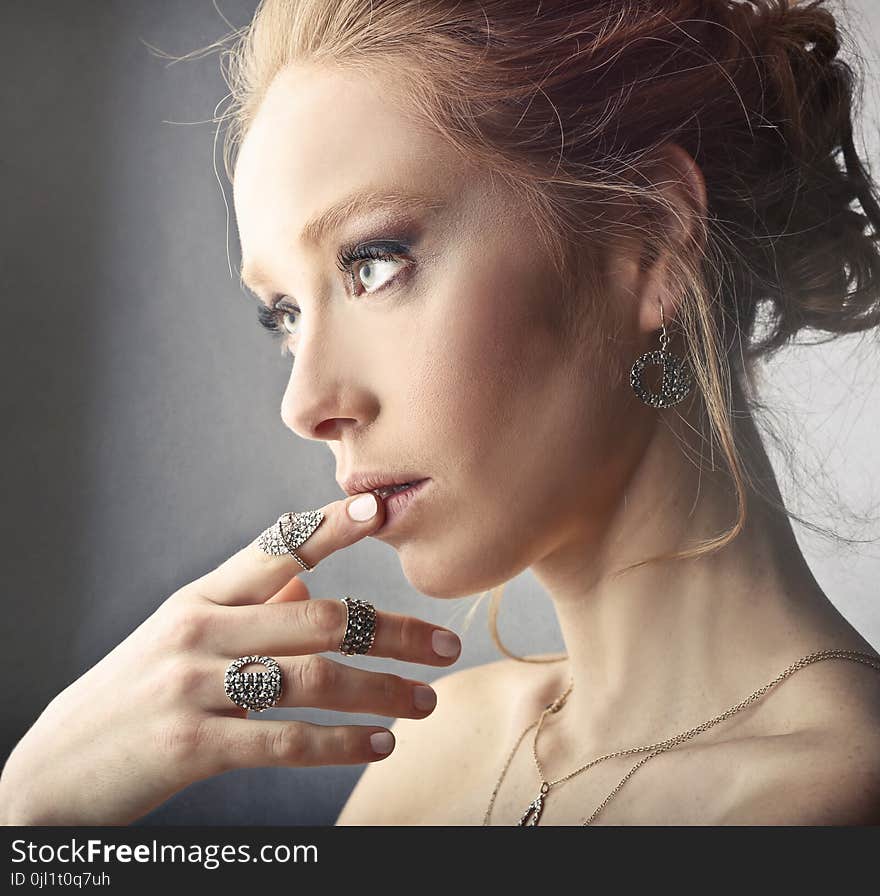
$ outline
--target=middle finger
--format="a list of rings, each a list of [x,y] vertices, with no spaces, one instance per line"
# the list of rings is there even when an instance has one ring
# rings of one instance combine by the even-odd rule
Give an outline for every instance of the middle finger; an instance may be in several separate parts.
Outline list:
[[[337,599],[309,599],[304,601],[220,607],[214,606],[211,625],[205,635],[206,646],[221,654],[233,657],[242,655],[242,633],[247,632],[247,655],[296,656],[332,651],[338,652],[344,636],[347,622],[347,610],[344,603]],[[437,666],[449,666],[457,660],[461,649],[460,638],[452,631],[412,616],[377,610],[374,641],[367,655]]]

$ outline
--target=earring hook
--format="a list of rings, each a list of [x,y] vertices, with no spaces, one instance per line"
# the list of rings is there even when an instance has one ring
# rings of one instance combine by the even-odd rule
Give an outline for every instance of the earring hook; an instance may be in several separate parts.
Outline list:
[[[665,351],[667,349],[670,339],[667,333],[665,322],[662,300],[658,299],[660,307],[660,314],[662,333],[660,338],[661,350]]]

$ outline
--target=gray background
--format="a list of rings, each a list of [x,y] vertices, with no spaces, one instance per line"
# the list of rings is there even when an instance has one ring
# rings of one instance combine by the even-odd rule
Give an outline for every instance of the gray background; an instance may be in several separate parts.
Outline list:
[[[2,336],[3,504],[2,761],[52,698],[108,652],[174,591],[232,554],[284,510],[318,506],[341,497],[327,446],[297,439],[282,423],[278,409],[289,369],[276,346],[256,325],[255,306],[238,287],[239,249],[219,147],[212,162],[214,105],[226,94],[216,55],[171,65],[148,50],[145,42],[177,56],[206,45],[229,30],[209,0],[67,3],[5,0],[0,9],[3,142],[0,277],[4,300]],[[797,462],[792,472],[774,450],[790,508],[843,534],[876,538],[879,527],[854,528],[848,515],[877,513],[878,349],[873,337],[787,351],[766,370],[766,395]],[[192,785],[137,823],[144,824],[332,824],[364,766],[334,766],[303,769],[241,769]],[[336,597],[348,592],[459,630],[471,600],[436,602],[409,587],[389,546],[370,538],[323,562],[308,579],[314,597]],[[834,602],[871,643],[880,648],[880,546],[875,542],[850,550],[797,528],[814,573]],[[501,638],[517,653],[562,649],[551,606],[528,571],[507,588],[501,615]],[[486,601],[465,634],[459,669],[499,658],[486,626]],[[870,0],[849,3],[875,71],[880,10]],[[282,709],[263,716],[324,722],[391,723],[378,716]],[[430,680],[443,671],[389,660],[350,658],[352,664]],[[235,27],[248,21],[256,2],[224,0],[220,8]],[[872,80],[866,109],[873,124],[878,106]],[[877,155],[873,130],[867,131],[873,165]]]

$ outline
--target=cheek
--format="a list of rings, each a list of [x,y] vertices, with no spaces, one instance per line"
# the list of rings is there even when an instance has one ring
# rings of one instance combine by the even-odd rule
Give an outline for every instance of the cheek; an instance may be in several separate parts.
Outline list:
[[[512,265],[507,254],[487,252],[480,256],[474,254],[460,259],[428,304],[429,312],[426,328],[430,344],[424,357],[437,359],[439,363],[429,362],[429,370],[442,387],[433,390],[444,404],[453,402],[460,405],[459,412],[469,418],[479,431],[492,431],[510,419],[518,403],[535,389],[535,372],[547,367],[555,354],[541,310],[554,299],[531,265]]]
[[[531,269],[515,268],[498,259],[494,264],[461,268],[433,293],[424,313],[418,364],[421,376],[415,378],[410,400],[422,404],[421,419],[429,421],[424,443],[446,485],[419,535],[400,544],[404,573],[418,591],[437,597],[452,597],[475,593],[511,578],[577,532],[600,527],[610,481],[620,479],[609,460],[619,449],[619,438],[607,414],[607,379],[591,363],[565,361],[551,318],[540,313],[558,297]],[[457,556],[458,562],[438,575],[437,556]]]
[[[470,459],[478,490],[491,484],[490,507],[496,503],[498,486],[513,488],[533,507],[563,506],[579,493],[594,491],[618,448],[622,433],[614,431],[621,421],[608,408],[621,402],[619,391],[611,395],[612,381],[588,346],[574,358],[564,353],[558,326],[560,297],[550,272],[533,261],[536,256],[523,250],[518,254],[496,255],[489,262],[472,260],[472,268],[456,271],[455,283],[462,285],[452,301],[441,303],[445,312],[431,322],[431,332],[441,335],[431,354],[445,359],[433,390],[454,444]],[[508,260],[511,255],[521,260],[515,264]]]

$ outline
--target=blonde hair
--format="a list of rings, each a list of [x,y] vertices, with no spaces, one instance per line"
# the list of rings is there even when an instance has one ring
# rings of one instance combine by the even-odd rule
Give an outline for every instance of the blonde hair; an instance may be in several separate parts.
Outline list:
[[[369,75],[392,72],[411,109],[469,159],[503,179],[527,201],[562,288],[560,328],[583,337],[586,326],[614,328],[613,311],[602,304],[602,251],[630,233],[641,238],[651,256],[669,253],[668,282],[682,299],[676,320],[702,403],[700,413],[712,457],[717,446],[726,463],[737,495],[737,516],[729,530],[678,552],[647,558],[618,571],[617,575],[649,563],[697,557],[727,546],[745,526],[747,490],[788,514],[784,506],[760,492],[735,440],[734,378],[738,373],[752,387],[754,360],[774,352],[805,327],[840,334],[873,328],[879,323],[878,191],[854,148],[852,122],[858,79],[852,66],[837,56],[846,35],[824,0],[639,0],[524,3],[520,0],[431,0],[261,0],[250,23],[212,46],[233,45],[223,53],[223,74],[230,89],[223,163],[231,182],[238,149],[274,76],[290,63],[320,63]],[[679,144],[694,158],[706,182],[708,205],[685,251],[658,222],[677,211],[645,173],[669,142]],[[500,641],[496,623],[503,583],[490,590],[489,625],[495,645],[509,658],[537,662],[510,652]],[[607,348],[597,361],[626,377],[625,364]],[[767,335],[756,338],[763,317]]]

